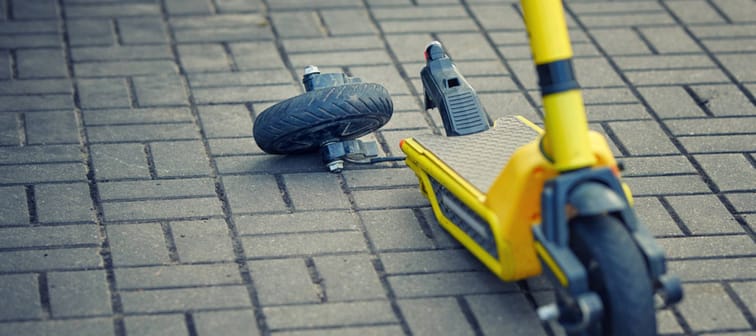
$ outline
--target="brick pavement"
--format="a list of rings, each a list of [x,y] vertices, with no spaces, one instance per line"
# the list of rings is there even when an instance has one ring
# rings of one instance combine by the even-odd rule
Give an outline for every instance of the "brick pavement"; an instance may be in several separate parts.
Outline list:
[[[403,335],[561,335],[559,328],[538,322],[533,307],[553,300],[542,277],[515,284],[499,283],[439,228],[415,185],[414,174],[400,163],[352,168],[337,176],[324,172],[316,155],[281,157],[265,155],[255,145],[251,135],[253,117],[278,100],[303,92],[298,82],[304,65],[313,63],[328,71],[345,71],[385,85],[393,95],[396,110],[392,121],[374,136],[388,154],[398,155],[398,141],[406,136],[439,131],[440,116],[421,111],[419,70],[423,64],[422,49],[429,40],[439,39],[477,90],[492,117],[517,113],[541,121],[540,101],[518,4],[488,0],[184,0],[0,0],[0,300],[0,335]],[[680,306],[659,312],[660,331],[666,335],[756,335],[756,99],[756,3],[751,0],[664,0],[615,2],[571,1],[566,5],[576,57],[575,64],[585,95],[592,128],[606,133],[617,156],[625,161],[627,181],[634,188],[639,214],[667,251],[671,270],[682,277],[687,297]]]

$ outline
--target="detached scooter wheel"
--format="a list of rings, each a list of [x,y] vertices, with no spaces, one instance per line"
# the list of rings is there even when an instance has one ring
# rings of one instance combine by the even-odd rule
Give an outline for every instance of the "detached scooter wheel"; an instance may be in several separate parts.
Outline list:
[[[377,130],[389,121],[393,112],[393,105],[388,91],[380,85],[372,83],[354,83],[313,90],[280,102],[263,111],[256,119],[253,128],[253,134],[256,142],[261,149],[270,154],[294,154],[318,151],[321,146],[329,142],[355,139]]]
[[[606,215],[579,217],[570,222],[570,247],[587,270],[590,290],[600,295],[603,306],[603,317],[587,331],[589,335],[640,336],[656,335],[656,320],[652,285],[642,256],[629,233],[616,218]]]

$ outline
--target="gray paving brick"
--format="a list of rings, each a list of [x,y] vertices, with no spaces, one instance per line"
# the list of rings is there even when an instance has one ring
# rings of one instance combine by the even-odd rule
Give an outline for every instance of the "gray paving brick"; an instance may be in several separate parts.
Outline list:
[[[51,320],[3,323],[3,327],[0,331],[0,335],[43,335],[58,334],[95,335],[114,335],[112,318],[93,318],[89,319]]]
[[[186,262],[233,261],[235,258],[226,222],[220,219],[210,219],[208,220],[187,221],[179,222],[171,222],[171,226],[180,261]]]
[[[264,308],[263,311],[266,316],[269,327],[274,330],[288,328],[305,328],[345,326],[371,324],[379,324],[396,322],[396,317],[387,301],[362,301],[360,302],[315,304],[309,305],[296,305]],[[293,320],[291,316],[299,317]]]
[[[20,20],[16,21],[10,20],[6,20],[0,24],[0,33],[6,34],[27,33],[25,34],[34,33],[57,33],[61,31],[57,21],[51,20]]]
[[[229,263],[227,264],[195,265],[178,265],[151,267],[129,268],[119,268],[115,269],[115,274],[117,281],[118,289],[133,289],[190,287],[216,285],[239,284],[242,282],[239,272],[238,265]]]
[[[81,153],[78,145],[48,145],[46,146],[4,147],[0,149],[0,164],[15,164],[42,163],[67,162],[76,162],[81,161]]]
[[[503,294],[501,295],[478,295],[466,297],[468,303],[472,312],[478,321],[483,332],[487,334],[492,333],[499,333],[515,335],[523,334],[534,335],[546,335],[547,333],[542,329],[541,324],[526,298],[521,294]]]
[[[466,250],[440,250],[397,252],[381,253],[380,258],[385,270],[388,274],[419,273],[453,272],[468,271],[485,271],[483,265],[479,262]]]
[[[579,16],[582,23],[590,28],[608,28],[620,26],[654,26],[674,23],[673,19],[668,14],[661,12],[644,12],[641,16],[637,13],[626,13],[619,12],[615,13],[610,13],[602,15]]]
[[[705,40],[702,42],[710,51],[719,52],[751,52],[756,51],[756,48],[750,45],[754,39],[752,37],[747,39],[718,40]]]
[[[679,27],[645,27],[640,29],[640,31],[653,47],[660,53],[671,53],[700,52],[700,49],[696,43]]]
[[[361,78],[367,82],[379,83],[387,89],[389,93],[393,95],[404,94],[410,95],[406,82],[394,67],[390,65],[386,65],[382,66],[359,66],[349,67],[352,74]]]
[[[749,66],[750,58],[740,55],[734,54],[736,55],[718,55],[717,57],[722,64],[727,68],[732,75],[740,81],[756,81],[756,70]],[[751,95],[756,91],[751,85]]]
[[[636,31],[629,28],[621,27],[623,28],[601,29],[592,30],[591,33],[601,46],[604,51],[610,55],[619,55],[650,54],[651,50],[647,46]]]
[[[119,266],[148,265],[163,264],[170,262],[169,253],[160,224],[154,223],[147,223],[147,224],[107,225],[107,231],[114,265]]]
[[[280,36],[284,38],[299,38],[304,37],[311,38],[324,36],[326,35],[325,28],[321,26],[318,16],[315,12],[274,12],[271,16],[272,22]]]
[[[366,190],[354,191],[353,194],[357,207],[361,209],[375,209],[396,208],[415,207],[426,206],[428,202],[416,188],[403,188],[401,189],[375,190]]]
[[[143,291],[125,292],[121,292],[121,298],[123,303],[124,311],[128,313],[142,313],[165,312],[205,309],[246,308],[251,306],[249,296],[244,286],[225,286],[221,287],[210,287],[183,289],[170,289]]]
[[[520,15],[512,6],[508,6],[505,4],[494,3],[486,4],[473,4],[470,6],[475,16],[487,30],[510,29],[525,29]]]
[[[361,3],[348,0],[326,0],[314,2],[302,3],[296,0],[280,0],[270,4],[270,8],[275,10],[294,9],[302,10],[305,9],[322,9],[337,8],[352,7],[361,8],[363,7]]]
[[[66,19],[67,32],[70,46],[90,46],[94,45],[103,46],[103,45],[108,46],[113,44],[116,39],[113,23],[111,20],[103,19]]]
[[[656,197],[634,197],[635,202],[634,206],[638,217],[643,224],[656,236],[681,236],[684,234],[677,225],[674,220]]]
[[[744,156],[739,154],[715,154],[711,155],[698,155],[694,156],[695,160],[699,162],[707,174],[721,191],[752,190],[756,189],[756,170]]]
[[[720,15],[711,7],[707,1],[700,0],[690,1],[678,1],[669,1],[665,2],[675,15],[683,21],[689,24],[702,23],[725,23],[724,18]]]
[[[179,336],[188,334],[188,332],[184,315],[178,314],[172,314],[168,315],[126,316],[124,320],[126,330],[129,334],[144,335],[174,335]]]
[[[367,249],[364,237],[360,232],[333,232],[331,233],[314,233],[256,236],[246,236],[241,238],[245,249],[246,255],[251,258],[292,256],[334,253],[359,252],[365,252]]]
[[[168,177],[210,175],[210,167],[202,143],[198,141],[181,141],[179,142],[158,142],[150,144],[151,149],[157,175],[162,178]]]
[[[30,217],[28,210],[26,192],[24,186],[14,186],[12,187],[0,187],[0,225],[16,225],[29,223]]]
[[[100,110],[86,110],[82,111],[84,122],[87,126],[116,125],[138,124],[159,123],[192,123],[193,119],[191,112],[188,108],[175,108],[163,107],[161,108],[114,109]]]
[[[37,112],[25,114],[26,136],[27,143],[32,145],[39,144],[45,145],[48,144],[78,144],[79,140],[78,127],[75,115],[72,111],[62,111],[58,112]]]
[[[251,101],[271,101],[275,102],[295,96],[301,93],[297,87],[290,85],[263,86],[255,87],[236,87],[214,88],[200,88],[192,90],[197,104],[244,103]]]
[[[198,107],[198,111],[202,124],[203,129],[206,137],[210,138],[221,137],[248,137],[252,135],[252,119],[250,111],[243,105],[226,105],[222,106],[202,106]]]
[[[55,79],[38,79],[18,80],[6,81],[0,82],[0,92],[4,95],[9,95],[19,94],[21,95],[36,94],[57,93],[61,94],[65,93],[69,94],[73,93],[72,83],[71,79],[66,78],[64,79],[59,78]]]
[[[317,65],[322,68],[323,67],[331,66],[335,67],[340,66],[354,66],[361,65],[365,66],[386,65],[391,64],[391,60],[388,54],[382,50],[370,50],[366,51],[334,51],[318,53],[300,54],[290,54],[291,63],[298,69],[302,69],[306,66],[312,64]]]
[[[269,175],[248,175],[246,176],[227,176],[223,177],[223,183],[229,202],[231,210],[234,214],[274,211],[286,211],[288,208],[278,187],[275,178]]]
[[[321,302],[320,291],[317,284],[313,283],[310,277],[309,272],[304,260],[300,259],[276,259],[274,260],[261,260],[248,262],[250,270],[258,295],[261,304],[265,306],[269,305],[315,303]]]
[[[381,211],[365,211],[361,212],[361,217],[363,218],[366,229],[373,245],[378,250],[387,250],[417,248],[433,248],[433,242],[421,229],[417,219],[411,210],[383,210]]]
[[[136,96],[139,106],[143,107],[152,106],[165,106],[188,105],[188,98],[182,81],[178,76],[170,75],[163,75],[161,76],[137,77],[133,79]]]
[[[633,195],[642,196],[673,194],[698,193],[711,192],[700,176],[694,175],[675,175],[673,176],[656,176],[634,177],[627,177],[623,180],[628,184],[633,192]]]
[[[697,106],[695,102],[682,87],[650,87],[648,88],[639,88],[639,91],[658,116],[662,118],[679,117],[688,117],[705,116],[705,113]]]
[[[197,14],[211,14],[212,10],[211,2],[207,0],[166,0],[165,3],[166,9],[170,15]]]
[[[71,94],[43,94],[39,95],[19,96],[0,96],[0,111],[24,111],[24,112],[40,110],[62,110],[69,109],[74,107],[73,99]]]
[[[240,13],[255,12],[260,11],[266,9],[262,1],[263,0],[225,0],[216,4],[216,7],[220,13],[232,13],[236,12]]]
[[[28,250],[8,252],[0,252],[0,256],[4,262],[0,264],[0,271],[5,272],[24,272],[53,270],[65,270],[90,269],[102,267],[102,260],[99,254],[99,248],[69,248],[65,249],[35,250]]]
[[[386,295],[378,276],[368,255],[352,255],[348,256],[340,256],[318,257],[314,258],[314,263],[318,273],[322,279],[327,297],[330,302],[337,301],[346,301],[376,299],[386,298]]]
[[[720,284],[689,284],[684,286],[686,297],[684,301],[679,305],[679,309],[685,319],[689,324],[692,330],[697,331],[702,331],[726,328],[749,328],[750,326],[735,304],[730,300]]]
[[[40,34],[26,35],[22,38],[12,35],[4,35],[0,36],[0,47],[12,49],[19,48],[29,48],[52,47],[60,47],[62,44],[62,40],[60,34],[43,33],[45,34]]]
[[[237,311],[201,312],[194,313],[195,328],[197,329],[197,333],[202,336],[207,336],[216,334],[221,329],[225,335],[234,336],[256,336],[260,334],[255,321],[255,316],[253,310],[239,310]]]
[[[654,175],[681,174],[692,174],[697,172],[691,164],[684,156],[673,155],[671,156],[632,157],[624,157],[618,160],[624,163],[625,169],[622,173],[625,176]]]
[[[96,179],[101,180],[124,178],[150,178],[149,166],[146,157],[144,145],[140,144],[97,144],[89,146],[95,171],[95,175]]]
[[[429,124],[425,119],[425,115],[416,109],[411,112],[401,113],[397,113],[396,109],[392,117],[388,123],[381,128],[385,130],[410,129],[424,129],[429,130]]]
[[[0,78],[5,79],[11,79],[14,75],[14,71],[12,63],[13,62],[13,58],[9,51],[0,52]]]
[[[755,136],[751,135],[718,135],[716,136],[694,137],[681,137],[679,140],[689,153],[726,152],[744,152],[756,150],[756,145],[754,145],[754,140]]]
[[[168,38],[166,30],[162,21],[160,18],[139,17],[137,18],[122,18],[117,20],[121,41],[125,44],[138,44],[161,43],[167,42]]]
[[[708,109],[716,116],[749,116],[756,115],[756,106],[748,101],[747,97],[733,85],[707,85],[705,86],[696,86],[692,87],[693,91],[697,94],[701,101],[704,101]]]
[[[146,141],[183,140],[198,139],[199,135],[196,128],[193,124],[185,124],[165,124],[143,125],[116,125],[88,127],[89,141],[93,143],[103,143],[114,142],[137,141],[141,142]]]
[[[209,73],[196,73],[188,75],[188,80],[193,88],[210,87],[226,87],[271,84],[287,84],[292,83],[291,74],[282,68],[280,69],[243,71],[239,72]]]
[[[85,166],[80,163],[63,163],[59,164],[38,164],[24,165],[0,166],[0,183],[11,183],[15,184],[30,183],[55,182],[60,181],[81,181],[86,180]]]
[[[0,295],[6,303],[0,307],[0,320],[39,318],[43,317],[43,313],[41,303],[38,285],[38,274],[13,274],[11,275],[0,275]]]
[[[193,44],[191,45],[179,45],[178,49],[183,69],[189,72],[214,71],[230,71],[232,61],[228,56],[222,45],[218,44]]]
[[[752,279],[756,273],[756,258],[736,258],[732,259],[707,259],[699,260],[669,261],[668,268],[672,274],[675,274],[685,281],[716,281],[746,279]]]
[[[733,1],[729,1],[715,0],[714,3],[718,8],[724,12],[727,17],[733,21],[738,22],[746,22],[753,21],[753,17],[752,14],[756,11],[756,7],[752,2],[739,0]]]
[[[394,275],[387,277],[388,281],[396,296],[400,298],[447,296],[479,294],[487,294],[516,291],[516,286],[511,283],[505,283],[501,281],[494,275],[489,272],[456,272],[454,273],[439,273],[423,274],[401,275]]]
[[[631,155],[658,154],[675,154],[678,152],[676,148],[658,125],[658,124],[652,121],[628,121],[624,122],[612,122],[608,125],[614,132]]]
[[[370,19],[364,10],[341,9],[337,10],[328,10],[320,11],[329,33],[333,36],[362,34],[367,35],[372,35],[376,33],[376,28],[370,23]],[[359,22],[361,24],[355,24],[355,22]]]
[[[359,335],[380,336],[398,335],[404,333],[400,325],[378,325],[377,326],[357,327],[340,327],[296,330],[273,332],[272,335],[281,336],[324,336],[328,335],[333,336]]]
[[[413,186],[419,183],[418,182],[417,178],[411,170],[407,169],[368,169],[364,170],[347,170],[342,172],[347,184],[351,188],[363,188],[385,186]]]
[[[104,214],[105,221],[156,220],[178,218],[207,217],[218,216],[222,215],[221,205],[217,198],[196,198],[164,200],[135,201],[123,202],[111,202],[103,204]]]
[[[319,211],[315,212],[301,212],[277,214],[243,215],[234,218],[239,234],[244,235],[286,233],[300,233],[324,231],[349,231],[356,230],[359,224],[358,219],[354,213],[346,211]]]
[[[463,7],[458,5],[456,6],[408,6],[380,8],[376,8],[372,9],[374,16],[380,21],[388,19],[394,20],[399,19],[421,19],[430,16],[438,18],[443,18],[447,19],[452,18],[466,18],[467,16]]]
[[[339,176],[326,172],[321,173],[295,174],[288,174],[283,177],[289,196],[295,209],[300,210],[331,209],[348,209],[350,206],[348,198],[341,190]]]
[[[21,49],[16,51],[16,55],[18,72],[17,74],[19,78],[60,77],[68,77],[68,72],[65,63],[63,50],[59,49]]]
[[[127,45],[125,46],[111,46],[105,47],[99,46],[77,47],[71,48],[71,57],[74,62],[99,61],[130,60],[143,60],[166,59],[172,59],[173,55],[167,45]]]
[[[92,201],[88,185],[84,183],[73,183],[71,184],[44,184],[35,186],[35,197],[37,209],[38,220],[42,223],[65,222],[92,222],[94,218]]]
[[[131,107],[131,98],[127,83],[124,79],[116,78],[111,79],[78,79],[77,84],[79,91],[79,95],[80,103],[82,108]]]
[[[59,14],[56,2],[54,2],[43,0],[27,0],[23,1],[17,0],[11,0],[13,5],[12,9],[13,19],[34,19],[53,18],[57,18]]]
[[[756,248],[754,248],[751,238],[745,235],[737,235],[733,236],[693,237],[681,237],[657,239],[658,243],[665,251],[668,258],[688,258],[711,257],[734,257],[741,256],[756,255]]]
[[[103,77],[126,76],[151,75],[160,74],[174,74],[178,73],[178,67],[173,61],[165,60],[130,60],[126,61],[94,62],[74,63],[74,71],[78,77]]]
[[[202,196],[209,197],[215,196],[214,183],[212,179],[208,178],[187,178],[185,179],[157,180],[145,181],[99,182],[98,186],[100,199],[104,201],[117,200],[158,199],[165,198],[188,197],[198,197]]]
[[[75,272],[56,272],[48,273],[48,278],[51,312],[54,317],[69,317],[99,315],[111,314],[111,309],[110,294],[108,290],[106,279],[104,271],[79,271]]]
[[[655,55],[631,56],[619,56],[613,57],[614,62],[623,70],[638,70],[679,69],[702,68],[715,68],[716,66],[709,57],[699,54],[653,54]],[[667,89],[665,86],[659,89]]]
[[[5,228],[0,230],[0,248],[44,247],[67,245],[99,245],[99,236],[97,227],[94,225],[66,225],[62,226],[46,226]]]
[[[665,122],[670,131],[677,135],[703,135],[726,134],[730,135],[742,133],[745,134],[756,133],[756,118],[732,118],[724,117],[722,118],[706,118],[686,119],[670,120]]]
[[[727,194],[726,196],[729,201],[734,207],[736,211],[743,212],[756,212],[756,193],[751,193],[745,192],[747,193]]]
[[[89,17],[107,17],[134,16],[160,16],[160,9],[157,4],[143,3],[96,3],[94,4],[67,4],[65,7],[65,13],[67,18]]]
[[[662,85],[671,83],[682,84],[720,83],[728,83],[727,77],[719,70],[715,69],[702,69],[690,70],[676,69],[668,70],[657,70],[626,72],[625,74],[629,81],[636,85]]]
[[[475,335],[474,331],[458,304],[455,298],[432,298],[427,299],[399,300],[399,306],[412,332],[418,335],[448,334],[459,335]]]
[[[756,282],[751,281],[749,282],[739,282],[730,284],[733,290],[740,299],[747,307],[751,314],[756,311]]]
[[[227,42],[250,41],[271,40],[273,36],[270,25],[263,16],[255,14],[224,14],[201,17],[183,18],[172,18],[170,22],[174,29],[175,37],[177,41],[182,43],[189,42],[198,42],[202,43],[217,42]]]
[[[19,145],[21,141],[20,132],[20,120],[23,115],[17,114],[2,114],[0,117],[0,145]]]

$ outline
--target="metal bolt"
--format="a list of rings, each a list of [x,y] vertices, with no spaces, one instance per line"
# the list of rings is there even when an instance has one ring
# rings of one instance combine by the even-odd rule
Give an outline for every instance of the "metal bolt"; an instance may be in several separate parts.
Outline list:
[[[330,162],[327,165],[328,168],[331,173],[338,173],[342,171],[344,167],[343,161],[341,160],[338,160]]]
[[[549,304],[542,306],[537,309],[537,315],[541,321],[553,321],[559,318],[560,314],[559,307],[555,304]]]
[[[309,65],[305,67],[304,72],[304,76],[317,73],[319,74],[320,72],[317,66],[313,65]]]

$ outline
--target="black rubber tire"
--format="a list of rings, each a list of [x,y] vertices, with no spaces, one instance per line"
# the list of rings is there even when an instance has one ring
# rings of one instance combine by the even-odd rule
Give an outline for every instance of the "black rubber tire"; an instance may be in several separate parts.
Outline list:
[[[606,215],[574,218],[570,224],[571,229],[570,244],[571,248],[588,272],[589,288],[600,296],[604,307],[602,320],[589,330],[588,335],[641,336],[656,335],[656,320],[652,286],[644,258],[627,230],[617,218]]]
[[[393,112],[393,104],[389,93],[383,86],[373,83],[357,83],[315,90],[282,101],[261,112],[254,122],[253,133],[257,145],[266,152],[272,154],[296,154],[317,151],[322,144],[329,141],[356,139],[380,128],[388,122]]]

